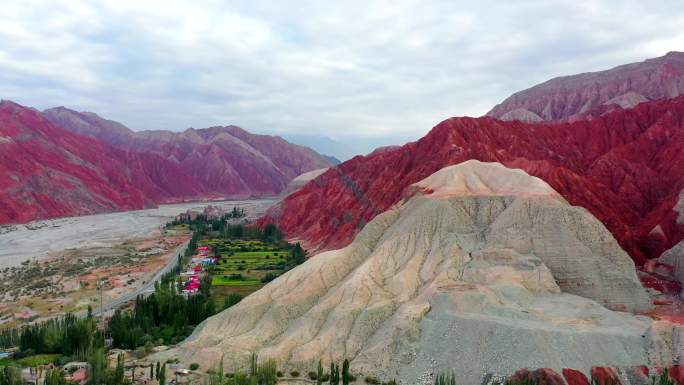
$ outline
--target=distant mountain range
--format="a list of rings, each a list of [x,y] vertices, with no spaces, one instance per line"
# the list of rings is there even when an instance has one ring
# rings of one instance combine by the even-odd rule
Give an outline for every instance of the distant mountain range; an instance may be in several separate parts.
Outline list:
[[[626,251],[639,263],[658,256],[684,239],[684,138],[684,97],[676,97],[683,92],[684,54],[674,52],[662,57],[597,73],[558,78],[514,95],[488,113],[504,119],[525,118],[521,120],[575,120],[571,123],[533,123],[499,120],[491,117],[446,119],[419,141],[350,160],[330,169],[278,204],[261,222],[277,222],[286,234],[304,242],[307,246],[316,249],[333,249],[348,245],[367,222],[402,200],[402,192],[410,185],[446,166],[472,159],[499,163],[512,168],[519,168],[546,181],[572,204],[585,207],[605,224]],[[648,100],[631,109],[625,109],[642,100]],[[530,113],[540,118],[529,119]]]
[[[331,161],[309,148],[292,144],[279,137],[252,134],[236,126],[189,129],[183,132],[159,131],[134,132],[120,123],[104,119],[93,113],[72,111],[61,106],[42,112],[7,101],[1,101],[0,109],[0,223],[17,223],[37,219],[151,207],[159,203],[189,200],[278,195],[292,179],[305,172],[331,166]]]

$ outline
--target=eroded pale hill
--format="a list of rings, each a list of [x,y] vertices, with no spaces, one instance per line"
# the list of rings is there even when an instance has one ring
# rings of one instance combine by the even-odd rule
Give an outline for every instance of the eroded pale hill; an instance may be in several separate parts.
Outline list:
[[[297,191],[309,182],[314,179],[326,172],[330,168],[323,168],[319,169],[306,172],[292,179],[281,193],[280,195],[284,197]]]
[[[282,366],[311,370],[317,361],[352,359],[352,369],[358,373],[400,378],[405,383],[418,383],[435,372],[455,369],[460,383],[478,383],[487,372],[508,374],[522,367],[578,368],[587,371],[593,364],[623,366],[672,360],[671,340],[650,331],[652,320],[606,309],[637,311],[649,308],[649,298],[637,279],[634,264],[603,225],[584,209],[571,206],[546,183],[519,170],[511,170],[498,164],[472,161],[443,169],[408,189],[404,200],[368,223],[351,244],[341,249],[322,253],[265,286],[235,306],[205,321],[181,346],[154,359],[175,356],[187,362],[202,362],[205,368],[223,356],[228,370],[243,369],[251,352],[277,359]]]

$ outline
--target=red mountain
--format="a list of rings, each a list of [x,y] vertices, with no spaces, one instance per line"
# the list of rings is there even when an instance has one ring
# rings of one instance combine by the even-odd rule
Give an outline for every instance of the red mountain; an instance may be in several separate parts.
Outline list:
[[[134,154],[128,154],[105,145],[98,140],[74,134],[56,126],[43,117],[39,112],[4,100],[0,104],[0,203],[0,223],[26,222],[32,219],[84,214],[126,209],[138,209],[150,206],[167,196],[165,192],[154,188],[140,163],[153,164],[156,157]],[[192,195],[197,193],[189,184],[187,189],[177,188],[175,193]]]
[[[134,133],[119,123],[108,121],[90,113],[78,113],[62,108],[41,112],[3,100],[0,104],[0,223],[19,223],[37,219],[145,208],[161,203],[193,199],[278,194],[290,180],[301,173],[329,165],[325,159],[310,149],[294,145],[276,137],[253,135],[237,127],[223,127],[174,133],[165,131]]]
[[[92,113],[81,113],[61,107],[44,111],[44,115],[54,123],[73,132],[98,138],[115,147],[129,152],[155,154],[179,168],[192,177],[196,185],[207,191],[225,196],[275,195],[281,192],[290,180],[305,172],[330,166],[329,161],[309,148],[292,144],[279,137],[263,135],[254,135],[236,126],[218,127],[197,130],[192,128],[180,133],[168,131],[150,131],[134,132],[119,123],[104,119]]]
[[[626,108],[633,107],[642,102],[671,98],[684,94],[684,52],[671,52],[664,56],[644,61],[620,66],[604,71],[559,77],[514,94],[488,112],[487,116],[506,120],[543,121],[570,121],[582,119],[593,112],[618,107]]]
[[[637,262],[643,262],[646,257],[654,257],[684,238],[684,226],[677,223],[677,214],[673,209],[684,187],[684,96],[675,99],[644,103],[631,110],[618,109],[592,120],[558,124],[528,123],[518,121],[508,122],[490,118],[451,118],[434,127],[427,136],[397,149],[356,157],[331,169],[274,207],[261,222],[277,222],[288,236],[303,241],[307,246],[322,249],[336,248],[347,244],[366,222],[399,201],[405,188],[444,167],[471,159],[500,162],[508,167],[520,168],[548,182],[572,204],[585,207],[604,223]]]

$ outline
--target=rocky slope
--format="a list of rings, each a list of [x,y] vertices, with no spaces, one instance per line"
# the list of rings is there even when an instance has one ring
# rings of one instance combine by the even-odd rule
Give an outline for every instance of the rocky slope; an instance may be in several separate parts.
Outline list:
[[[162,131],[135,133],[119,123],[103,119],[93,113],[79,113],[63,108],[50,109],[44,113],[4,100],[0,105],[0,202],[0,223],[19,223],[39,219],[143,208],[167,202],[225,197],[245,197],[253,195],[278,195],[291,179],[304,172],[328,166],[328,161],[310,149],[291,144],[277,137],[251,134],[237,127],[220,127],[176,133]]]
[[[174,164],[193,178],[196,184],[213,193],[227,196],[276,195],[282,191],[290,180],[305,172],[330,166],[327,159],[309,148],[292,144],[279,137],[252,134],[236,126],[218,127],[203,129],[189,129],[183,132],[159,131],[134,132],[119,123],[104,119],[92,113],[81,113],[62,107],[44,111],[44,115],[53,122],[76,133],[96,137],[111,145],[129,152],[155,154]]]
[[[281,196],[285,197],[301,189],[305,185],[312,180],[313,180],[328,170],[330,168],[323,168],[304,173],[291,180],[283,191],[281,192]]]
[[[148,207],[172,194],[179,196],[198,194],[193,185],[183,183],[183,174],[179,171],[169,183],[169,190],[162,190],[149,180],[143,166],[162,160],[148,155],[127,154],[105,145],[98,140],[74,134],[52,124],[38,112],[8,101],[1,101],[0,106],[0,203],[0,223],[11,223],[24,222],[34,219],[128,209],[138,209]]]
[[[546,181],[572,204],[585,207],[603,223],[638,263],[657,256],[684,239],[684,228],[676,210],[684,185],[684,96],[675,99],[646,103],[627,110],[620,109],[593,120],[559,124],[507,122],[489,118],[454,118],[446,120],[435,127],[422,139],[399,148],[363,157],[359,156],[329,170],[278,204],[261,222],[275,222],[291,237],[301,241],[313,249],[330,249],[345,246],[367,222],[399,201],[405,188],[444,167],[471,159],[499,162],[507,166],[519,168]]]
[[[321,253],[257,291],[233,307],[207,320],[178,348],[161,354],[157,359],[173,356],[188,362],[202,362],[206,369],[223,355],[228,370],[243,369],[251,352],[277,359],[282,366],[308,371],[321,359],[325,363],[350,358],[353,372],[400,379],[404,384],[428,383],[435,372],[454,370],[460,383],[477,384],[487,373],[510,374],[522,367],[576,368],[586,372],[597,363],[623,366],[672,361],[672,333],[654,333],[650,319],[606,309],[646,310],[650,301],[637,279],[634,264],[602,224],[582,208],[571,206],[544,181],[496,163],[467,162],[440,170],[406,189],[403,201],[370,221],[347,248]]]
[[[487,116],[495,117],[504,120],[519,120],[531,122],[542,121],[570,121],[598,114],[611,106],[618,106],[622,108],[629,108],[643,102],[671,98],[684,94],[684,52],[671,52],[664,56],[644,61],[620,66],[604,71],[559,77],[514,94],[488,112]]]

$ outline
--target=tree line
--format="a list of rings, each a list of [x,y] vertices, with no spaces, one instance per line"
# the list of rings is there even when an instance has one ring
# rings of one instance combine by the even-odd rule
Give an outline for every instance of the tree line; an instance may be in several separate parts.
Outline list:
[[[136,300],[133,308],[130,312],[117,310],[108,325],[108,333],[112,339],[113,346],[123,348],[132,349],[149,344],[161,343],[168,344],[177,343],[191,333],[194,326],[215,313],[214,302],[209,295],[210,280],[202,279],[200,293],[187,297],[179,293],[178,283],[172,280],[155,284],[155,292],[146,297],[139,296]]]
[[[60,354],[75,359],[84,360],[92,349],[99,348],[104,345],[104,337],[96,319],[90,310],[85,318],[79,318],[69,312],[61,318],[55,318],[42,322],[25,326],[19,329],[7,330],[2,332],[2,344],[3,348],[15,347],[19,348],[18,357],[28,356],[36,354]]]

